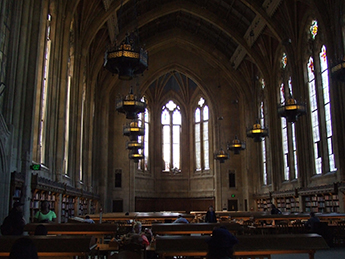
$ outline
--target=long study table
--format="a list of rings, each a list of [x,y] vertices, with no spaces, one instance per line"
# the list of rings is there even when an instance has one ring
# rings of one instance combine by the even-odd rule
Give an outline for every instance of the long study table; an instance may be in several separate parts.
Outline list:
[[[309,255],[309,259],[314,259],[314,255],[317,250],[328,249],[329,247],[325,241],[320,235],[314,234],[300,234],[296,235],[288,234],[286,235],[280,235],[252,236],[237,236],[239,243],[234,246],[234,256],[238,257],[245,256],[262,256],[276,254],[284,254],[305,253]],[[207,243],[208,236],[178,236],[175,235],[171,236],[156,236],[155,251],[162,259],[168,256],[206,256],[208,248]]]
[[[214,228],[222,226],[228,229],[230,233],[236,234],[241,233],[245,228],[239,224],[235,223],[192,223],[188,224],[182,223],[152,223],[152,232],[156,235],[172,235],[195,234],[211,234]]]
[[[36,247],[39,257],[64,257],[83,256],[87,256],[91,252],[92,248],[91,237],[89,236],[26,236],[28,238],[32,239],[34,244]],[[0,257],[8,257],[10,253],[12,247],[15,241],[20,238],[24,236],[0,236]]]
[[[117,232],[118,228],[118,224],[112,224],[108,223],[100,224],[78,223],[63,223],[59,224],[41,223],[29,223],[25,225],[24,230],[25,232],[29,232],[29,234],[34,234],[35,230],[38,225],[44,225],[47,230],[49,235],[104,235],[108,234],[113,235]]]

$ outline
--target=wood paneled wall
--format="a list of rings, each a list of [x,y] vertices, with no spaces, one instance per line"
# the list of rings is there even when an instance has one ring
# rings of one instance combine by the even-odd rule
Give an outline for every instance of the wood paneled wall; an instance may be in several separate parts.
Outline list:
[[[188,212],[193,211],[206,211],[210,205],[214,206],[215,197],[191,198],[150,198],[136,197],[135,211],[143,212],[166,211],[184,211]]]

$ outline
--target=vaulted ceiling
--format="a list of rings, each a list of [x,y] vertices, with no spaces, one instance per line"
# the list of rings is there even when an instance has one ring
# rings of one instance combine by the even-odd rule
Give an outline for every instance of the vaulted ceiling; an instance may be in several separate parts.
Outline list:
[[[133,32],[138,34],[140,41],[149,52],[149,62],[152,55],[172,44],[179,48],[186,48],[197,56],[204,56],[215,64],[233,81],[233,85],[246,85],[250,88],[253,76],[259,74],[263,76],[268,75],[272,70],[277,59],[276,51],[286,39],[291,39],[298,31],[293,31],[295,20],[294,11],[308,8],[299,1],[265,0],[123,0],[101,0],[87,1],[81,0],[73,6],[80,18],[79,30],[83,46],[83,52],[89,54],[92,65],[93,78],[99,78],[109,76],[103,71],[104,53],[112,44],[121,42],[127,33]]]

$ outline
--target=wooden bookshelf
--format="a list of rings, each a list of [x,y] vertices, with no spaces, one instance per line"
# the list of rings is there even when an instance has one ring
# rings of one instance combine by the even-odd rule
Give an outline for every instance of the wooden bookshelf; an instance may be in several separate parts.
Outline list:
[[[319,194],[304,196],[303,198],[305,210],[307,212],[317,212],[322,213],[339,212],[339,196],[336,194],[328,193],[326,194]]]
[[[276,198],[277,204],[277,208],[283,212],[299,212],[300,207],[299,204],[299,197],[289,196],[285,197],[278,197]]]
[[[75,215],[75,211],[76,197],[68,195],[63,195],[61,202],[61,223],[65,223],[68,222],[68,218],[74,217]]]
[[[257,199],[256,201],[257,207],[257,211],[270,211],[271,209],[271,200],[268,198],[260,198],[262,199]]]

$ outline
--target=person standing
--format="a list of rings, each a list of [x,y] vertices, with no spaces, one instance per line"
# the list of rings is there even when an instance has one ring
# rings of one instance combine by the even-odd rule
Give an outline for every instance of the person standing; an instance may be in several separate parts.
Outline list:
[[[214,209],[212,205],[210,206],[209,207],[205,217],[205,222],[211,223],[215,223],[217,222],[217,218],[215,213],[214,210]]]

